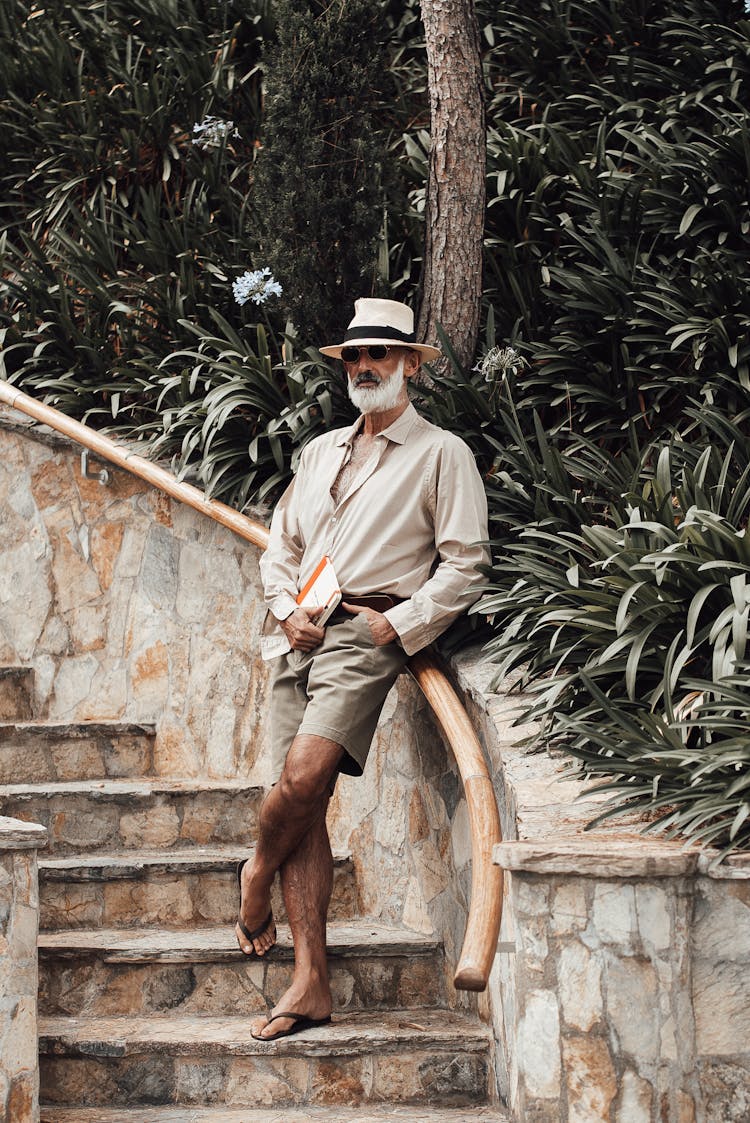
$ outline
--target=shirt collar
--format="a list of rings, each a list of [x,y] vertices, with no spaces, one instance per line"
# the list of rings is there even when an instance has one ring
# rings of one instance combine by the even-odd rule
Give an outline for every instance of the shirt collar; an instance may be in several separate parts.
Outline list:
[[[389,426],[379,434],[393,442],[399,444],[405,443],[411,429],[419,419],[419,415],[411,401],[402,414]],[[351,427],[341,429],[335,443],[339,446],[351,443],[363,422],[361,415]]]

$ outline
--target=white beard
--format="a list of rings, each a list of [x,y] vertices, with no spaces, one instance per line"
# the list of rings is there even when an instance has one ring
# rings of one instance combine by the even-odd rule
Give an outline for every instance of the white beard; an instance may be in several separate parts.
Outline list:
[[[362,414],[382,413],[394,408],[398,404],[404,385],[404,375],[405,359],[402,357],[397,368],[392,375],[382,378],[376,387],[357,387],[353,379],[347,378],[349,398]]]

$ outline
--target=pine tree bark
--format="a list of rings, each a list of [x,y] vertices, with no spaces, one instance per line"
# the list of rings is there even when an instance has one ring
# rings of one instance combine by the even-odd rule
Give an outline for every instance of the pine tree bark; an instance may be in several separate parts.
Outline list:
[[[431,121],[431,139],[421,300],[418,321],[419,340],[436,342],[438,322],[443,327],[462,365],[469,365],[475,353],[479,328],[482,282],[482,256],[485,198],[486,137],[479,30],[473,0],[422,0],[421,9],[425,29]]]

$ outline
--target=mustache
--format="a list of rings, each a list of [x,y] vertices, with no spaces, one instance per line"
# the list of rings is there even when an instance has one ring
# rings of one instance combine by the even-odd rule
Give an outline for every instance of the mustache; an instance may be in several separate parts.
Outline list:
[[[354,380],[354,386],[357,387],[366,382],[374,382],[379,386],[382,380],[374,371],[371,371],[366,370],[359,373]]]

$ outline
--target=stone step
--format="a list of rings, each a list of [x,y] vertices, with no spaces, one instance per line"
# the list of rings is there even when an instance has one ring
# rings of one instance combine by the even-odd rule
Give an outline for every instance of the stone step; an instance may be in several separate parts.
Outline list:
[[[6,722],[27,721],[32,717],[33,711],[32,705],[34,680],[34,673],[32,667],[14,666],[1,666],[0,671],[0,722]]]
[[[284,1108],[280,1110],[270,1107],[256,1109],[161,1107],[122,1109],[41,1107],[41,1123],[511,1123],[510,1116],[498,1107],[445,1108],[421,1105],[396,1107],[385,1103],[372,1107],[322,1107]]]
[[[15,721],[0,723],[0,784],[18,784],[149,776],[153,771],[154,725],[145,723],[106,722],[64,723]]]
[[[4,815],[45,825],[50,835],[46,854],[63,855],[104,848],[119,849],[165,848],[247,843],[254,832],[263,790],[249,786],[246,781],[143,778],[136,780],[89,780],[7,785],[0,787],[0,804]]]
[[[40,1011],[49,1016],[98,1016],[182,1013],[191,1016],[256,1015],[270,1007],[290,983],[293,952],[288,927],[279,925],[279,940],[270,958],[247,960],[240,955],[231,925],[175,931],[167,929],[69,930],[39,935]],[[442,949],[436,939],[366,918],[354,921],[332,923],[328,929],[328,958],[335,1009],[375,1009],[440,1006],[446,999]]]
[[[162,850],[122,851],[104,854],[92,853],[70,857],[41,857],[39,862],[40,924],[41,929],[105,928],[160,926],[171,928],[235,923],[239,902],[236,872],[237,862],[252,852],[252,848],[238,845]],[[334,854],[334,885],[329,916],[332,920],[357,916],[359,912],[353,865],[349,854]],[[280,893],[274,893],[274,913],[279,921],[285,916]]]
[[[101,1107],[170,1105],[244,1107],[360,1104],[369,1102],[439,1104],[444,1107],[486,1103],[488,1095],[490,1034],[488,1028],[470,1016],[454,1011],[350,1012],[335,1017],[332,1023],[269,1044],[251,1039],[247,1017],[211,1018],[147,1017],[40,1019],[41,1099],[48,1105]]]

